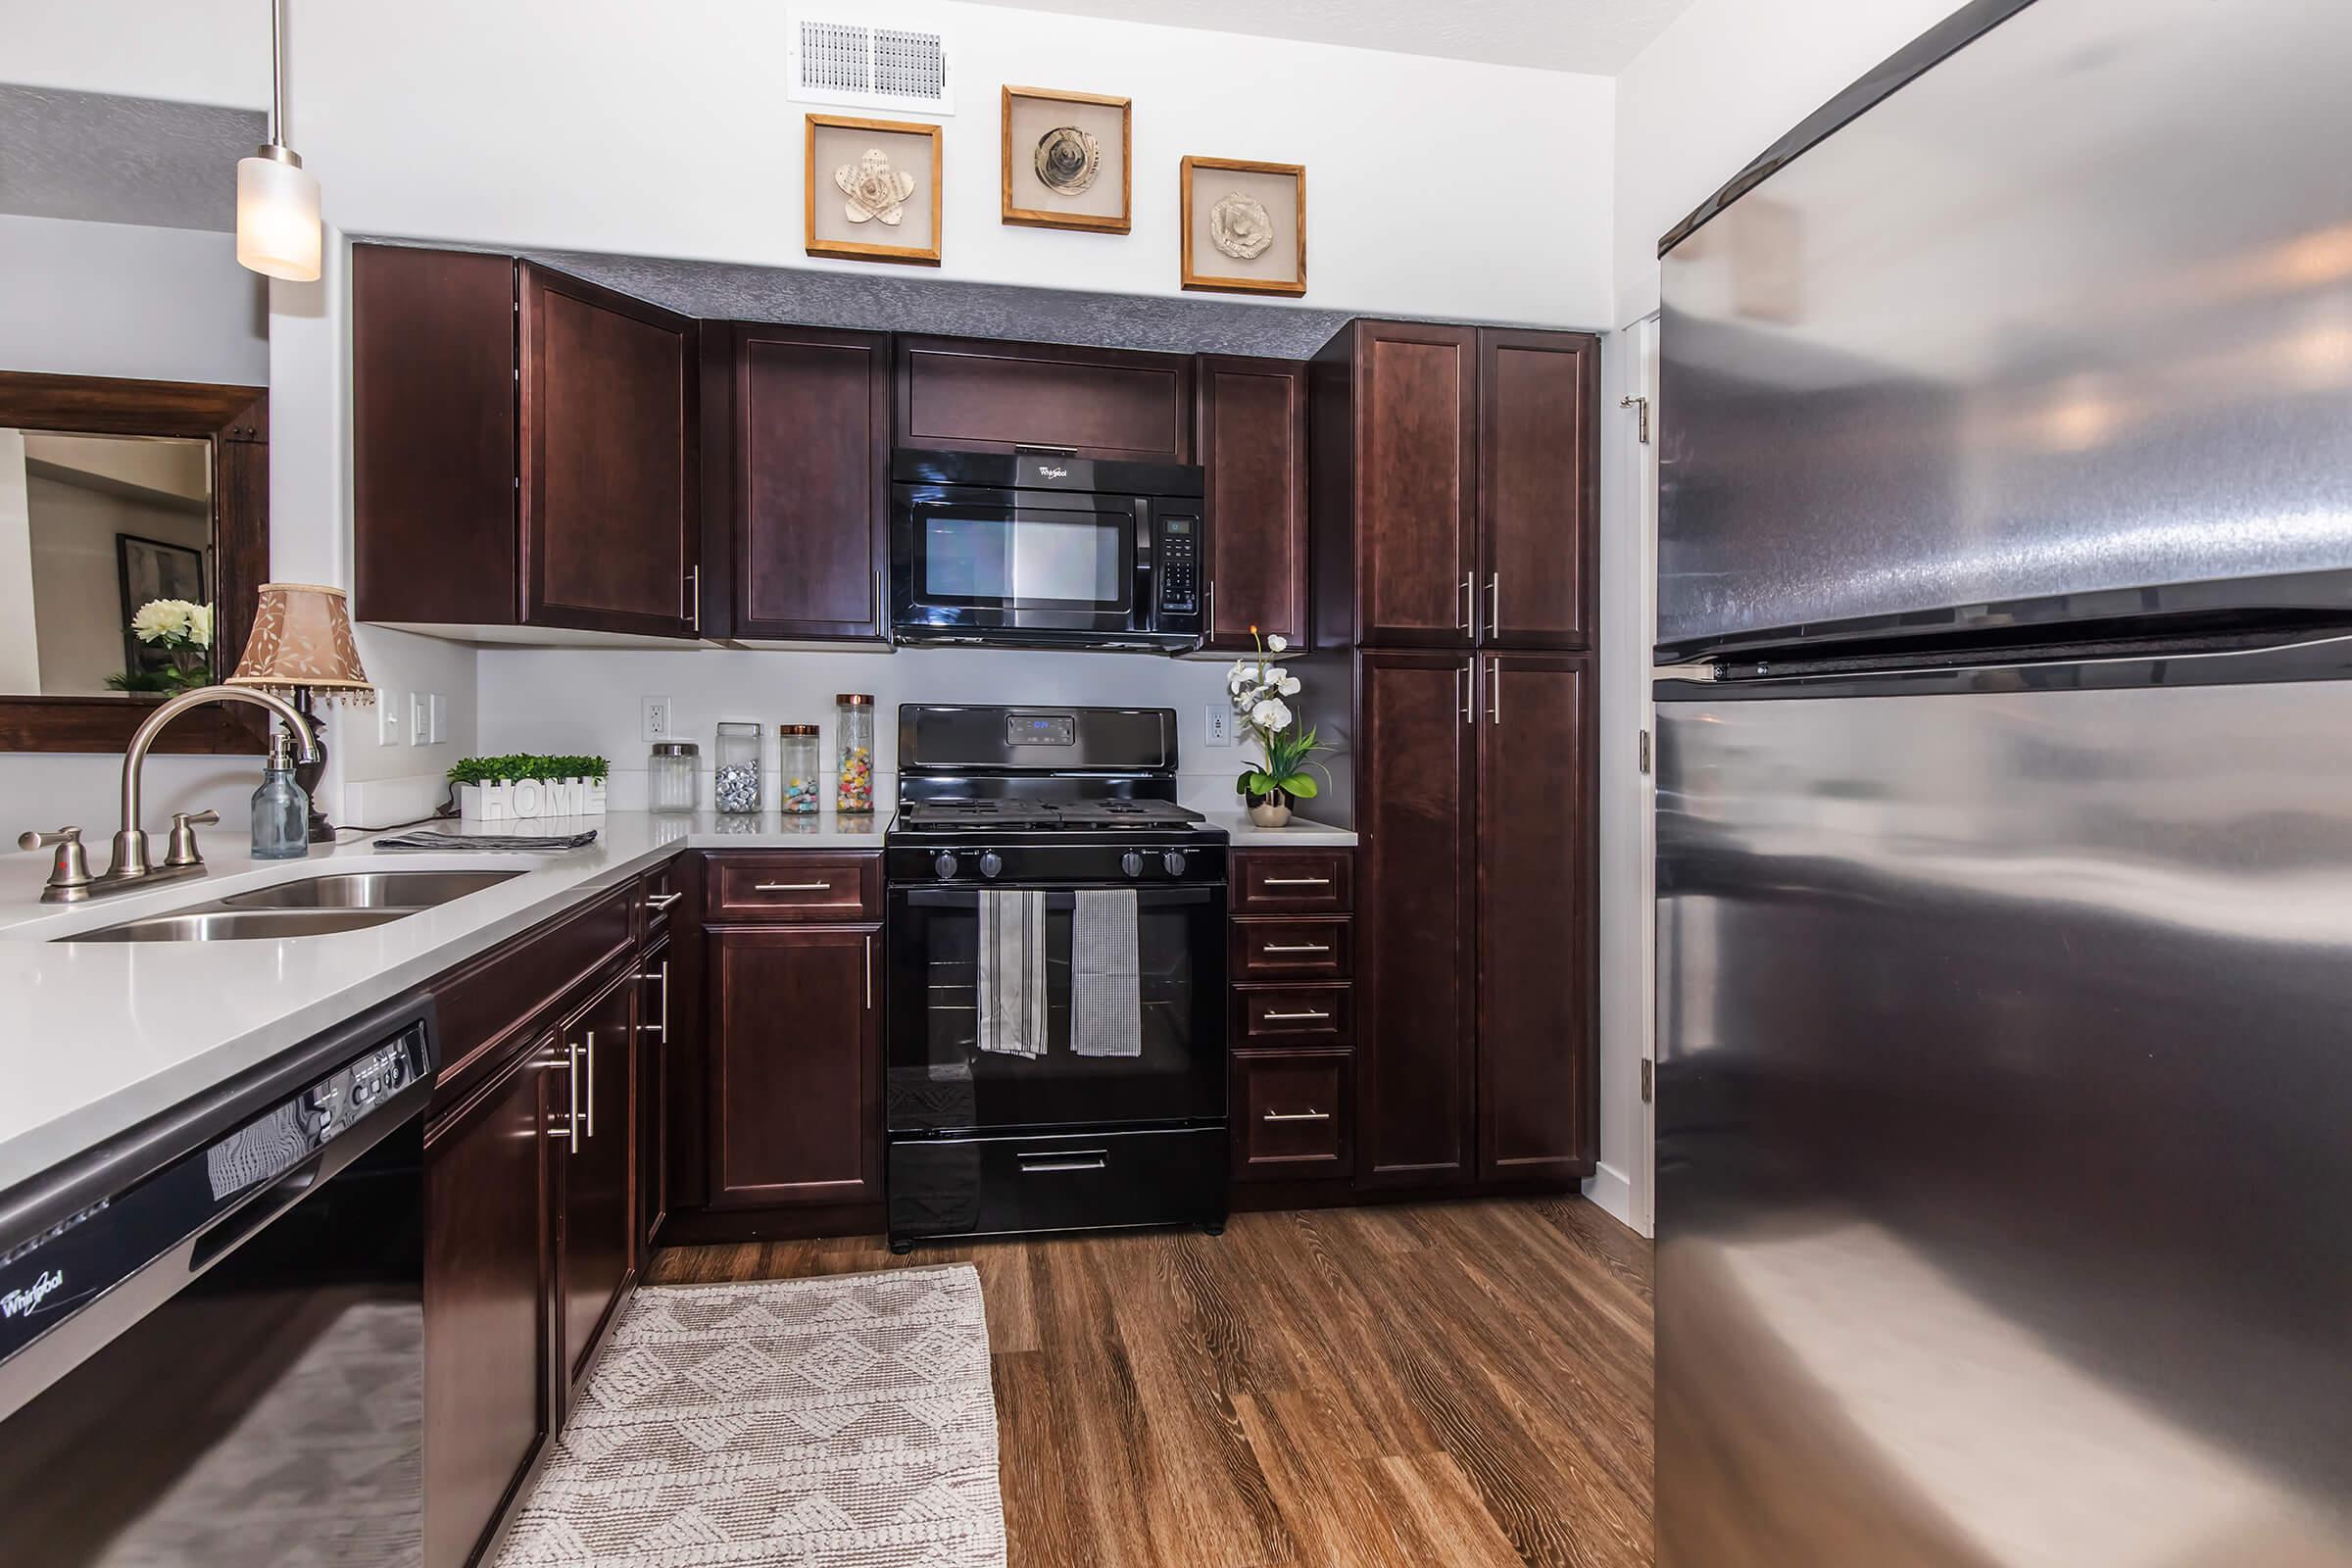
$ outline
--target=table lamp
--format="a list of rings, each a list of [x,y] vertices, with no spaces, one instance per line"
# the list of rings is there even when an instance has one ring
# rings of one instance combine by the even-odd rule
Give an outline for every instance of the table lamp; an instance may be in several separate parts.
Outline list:
[[[315,710],[314,702],[371,702],[374,695],[356,647],[344,590],[329,586],[288,583],[264,583],[252,630],[237,668],[224,684],[262,689],[290,696],[312,730],[317,760],[296,766],[295,779],[310,799],[309,838],[312,843],[332,843],[335,831],[317,804],[317,788],[327,762],[323,727]]]

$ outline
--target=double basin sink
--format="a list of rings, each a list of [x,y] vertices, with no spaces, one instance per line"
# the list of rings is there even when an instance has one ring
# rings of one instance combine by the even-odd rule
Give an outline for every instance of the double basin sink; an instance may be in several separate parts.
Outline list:
[[[521,875],[517,870],[415,870],[337,873],[291,881],[217,899],[204,904],[55,939],[64,942],[172,942],[286,939],[347,932],[393,922]]]

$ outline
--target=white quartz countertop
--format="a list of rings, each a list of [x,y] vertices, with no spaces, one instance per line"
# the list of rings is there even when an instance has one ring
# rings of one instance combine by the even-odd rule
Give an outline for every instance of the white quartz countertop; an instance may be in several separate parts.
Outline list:
[[[76,906],[43,906],[37,899],[50,862],[47,853],[0,857],[0,996],[8,1000],[0,1038],[0,1192],[20,1183],[299,1044],[688,849],[880,849],[889,815],[723,815],[705,810],[687,816],[614,811],[603,817],[485,826],[483,831],[601,829],[595,845],[556,854],[373,850],[369,834],[293,861],[254,862],[231,833],[207,834],[208,875]],[[385,869],[517,869],[510,881],[395,921],[356,931],[284,940],[78,944],[55,939],[312,875]],[[1356,835],[1296,819],[1284,829],[1258,829],[1238,809],[1207,813],[1242,848],[1351,845]],[[93,850],[103,870],[104,842]]]

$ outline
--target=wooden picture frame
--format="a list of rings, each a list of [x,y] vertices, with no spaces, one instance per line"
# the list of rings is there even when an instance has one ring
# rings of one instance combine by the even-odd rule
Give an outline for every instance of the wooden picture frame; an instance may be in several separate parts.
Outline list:
[[[1001,220],[1004,224],[1121,234],[1131,233],[1133,218],[1132,165],[1133,155],[1132,100],[1125,97],[1006,84],[1001,94]],[[1116,215],[1051,206],[1025,206],[1016,204],[1016,183],[1028,186],[1031,198],[1046,194],[1033,174],[1016,181],[1016,176],[1027,165],[1018,160],[1035,160],[1035,143],[1020,150],[1016,161],[1015,134],[1016,109],[1039,103],[1077,105],[1083,118],[1105,119],[1104,111],[1116,110],[1118,147],[1119,198]]]
[[[941,262],[943,145],[941,125],[808,113],[806,122],[805,199],[805,251],[811,257],[935,266]],[[894,141],[905,152],[911,137],[927,142],[928,155],[927,191],[910,191],[906,206],[915,212],[928,211],[928,220],[920,241],[898,245],[846,237],[844,230],[881,225],[878,218],[861,224],[820,222],[820,199],[831,198],[831,211],[841,211],[845,198],[835,178],[833,158],[819,158],[820,142],[840,146],[857,139],[832,136],[827,132],[851,132],[871,134],[887,155]]]
[[[1180,163],[1180,248],[1181,287],[1186,290],[1247,293],[1299,297],[1306,292],[1307,244],[1305,172],[1301,165],[1185,156]],[[1295,201],[1268,205],[1268,216],[1276,224],[1277,241],[1267,255],[1284,255],[1279,226],[1286,214],[1293,223],[1290,255],[1296,265],[1280,274],[1201,270],[1197,265],[1199,209],[1196,200],[1196,172],[1244,176],[1250,184],[1263,188],[1270,181],[1288,180],[1295,188]]]

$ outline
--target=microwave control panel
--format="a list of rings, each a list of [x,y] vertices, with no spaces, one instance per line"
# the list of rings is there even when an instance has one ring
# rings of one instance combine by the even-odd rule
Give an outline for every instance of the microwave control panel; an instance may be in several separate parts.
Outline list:
[[[1200,532],[1197,518],[1179,516],[1162,518],[1159,530],[1160,579],[1158,598],[1160,610],[1173,612],[1197,612],[1200,596]]]

